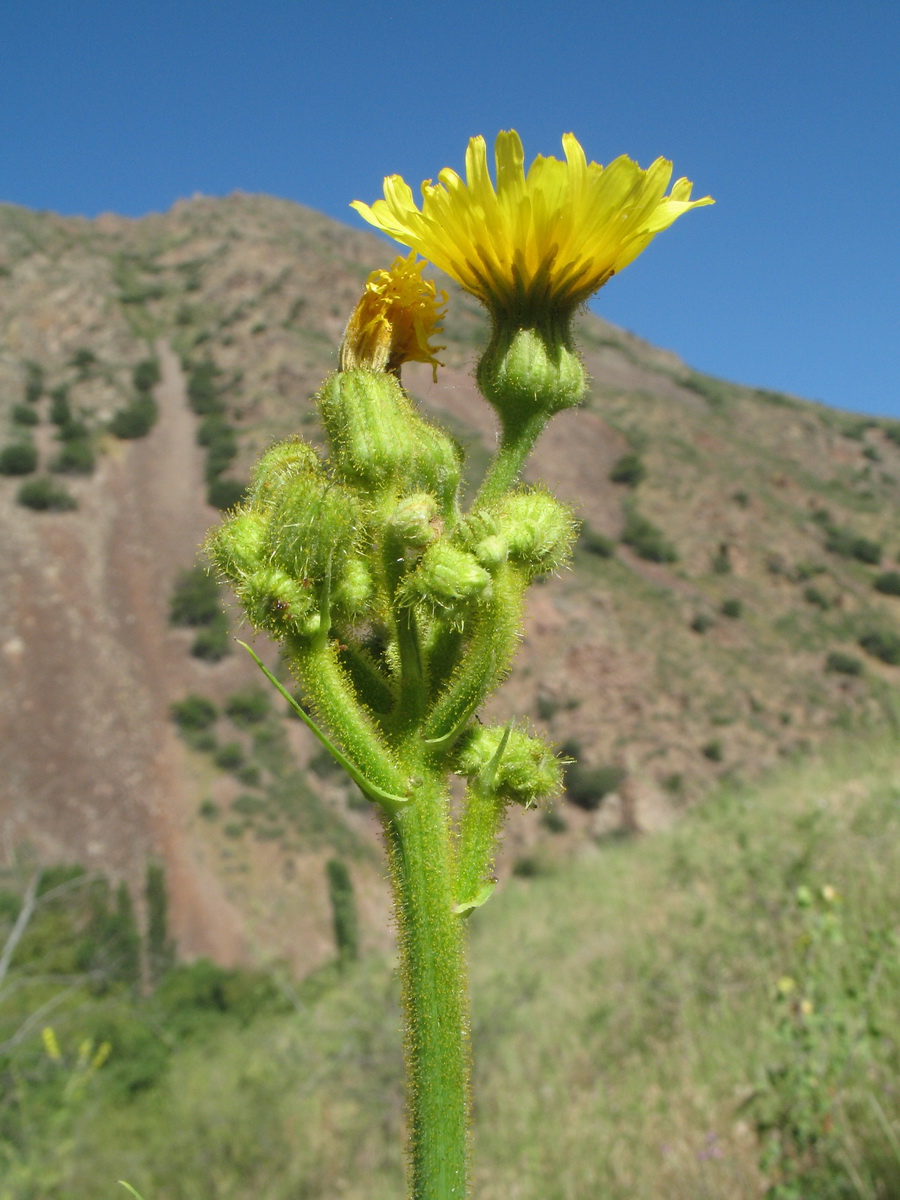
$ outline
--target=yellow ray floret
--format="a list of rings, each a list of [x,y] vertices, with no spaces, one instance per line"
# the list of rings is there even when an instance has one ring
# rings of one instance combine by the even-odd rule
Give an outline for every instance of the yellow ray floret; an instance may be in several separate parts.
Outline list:
[[[489,176],[485,140],[480,136],[470,139],[466,156],[466,182],[448,167],[440,172],[438,184],[422,183],[423,206],[418,210],[409,186],[396,174],[384,180],[384,198],[369,206],[356,200],[352,205],[367,221],[431,261],[496,312],[572,311],[638,255],[656,235],[692,207],[714,203],[710,197],[691,201],[691,183],[682,177],[666,195],[673,164],[660,157],[646,170],[624,155],[605,167],[586,160],[582,147],[571,133],[562,138],[566,161],[539,155],[525,174],[522,142],[515,131],[500,132],[495,143],[496,187]]]
[[[350,317],[340,349],[340,364],[342,371],[360,367],[381,371],[397,371],[405,361],[430,362],[435,376],[439,361],[435,355],[444,347],[431,344],[431,338],[441,333],[440,323],[447,297],[443,291],[438,293],[433,282],[422,278],[425,261],[417,261],[415,251],[406,258],[399,256],[388,270],[375,270],[368,277],[363,295]]]

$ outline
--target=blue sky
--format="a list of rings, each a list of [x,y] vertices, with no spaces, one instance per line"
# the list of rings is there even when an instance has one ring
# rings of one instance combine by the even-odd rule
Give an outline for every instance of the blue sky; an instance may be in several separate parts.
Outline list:
[[[868,413],[900,417],[900,92],[900,4],[875,0],[728,0],[661,3],[648,0],[559,0],[552,14],[547,0],[370,4],[341,0],[315,6],[299,0],[31,0],[0,9],[0,200],[70,214],[157,212],[195,191],[218,196],[239,189],[291,198],[361,227],[348,201],[378,197],[383,175],[399,171],[414,188],[448,164],[461,171],[468,136],[513,127],[523,136],[527,156],[561,153],[560,135],[571,129],[597,162],[626,152],[644,165],[662,153],[718,204],[689,213],[599,294],[592,307],[609,319],[679,354],[698,370]]]

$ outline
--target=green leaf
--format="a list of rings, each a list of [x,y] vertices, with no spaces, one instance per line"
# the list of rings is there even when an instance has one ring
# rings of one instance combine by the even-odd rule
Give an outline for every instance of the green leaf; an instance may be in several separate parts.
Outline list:
[[[457,914],[462,915],[466,915],[482,905],[491,897],[497,882],[492,880],[485,884],[476,895],[474,899],[462,902],[454,906],[453,911]]]

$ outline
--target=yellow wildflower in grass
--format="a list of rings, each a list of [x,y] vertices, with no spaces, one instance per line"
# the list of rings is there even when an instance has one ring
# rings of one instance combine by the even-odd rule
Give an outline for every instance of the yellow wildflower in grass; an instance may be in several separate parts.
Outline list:
[[[443,291],[438,293],[433,282],[422,278],[423,261],[417,262],[415,251],[406,258],[399,256],[388,270],[379,269],[369,274],[363,295],[350,317],[340,349],[340,368],[344,371],[362,367],[372,370],[397,372],[405,361],[431,363],[435,376],[439,361],[435,355],[445,347],[431,344],[431,339],[442,331],[440,325],[447,298]]]
[[[496,189],[489,175],[485,140],[480,136],[470,139],[466,156],[466,182],[448,167],[439,173],[439,183],[422,182],[423,208],[417,209],[411,189],[398,174],[384,180],[384,198],[369,206],[356,200],[352,205],[368,222],[419,253],[485,303],[494,314],[528,322],[552,312],[566,317],[631,261],[663,230],[690,208],[713,203],[710,197],[691,201],[691,183],[682,177],[666,195],[673,164],[660,157],[646,170],[624,155],[605,167],[587,160],[581,146],[571,133],[562,138],[566,161],[539,155],[525,174],[522,142],[515,131],[499,132],[495,145]]]

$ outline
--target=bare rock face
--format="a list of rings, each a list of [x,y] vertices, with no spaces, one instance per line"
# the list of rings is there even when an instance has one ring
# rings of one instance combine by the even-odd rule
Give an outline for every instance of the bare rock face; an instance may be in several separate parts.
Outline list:
[[[215,661],[190,654],[196,631],[170,624],[170,601],[175,583],[196,561],[205,530],[218,519],[209,484],[245,477],[255,456],[278,435],[319,436],[312,395],[335,363],[341,330],[369,271],[393,257],[383,243],[293,204],[262,196],[182,201],[169,213],[132,221],[107,215],[90,222],[0,206],[0,446],[33,443],[42,474],[76,503],[64,511],[39,511],[19,503],[19,488],[35,475],[0,476],[0,862],[9,863],[27,845],[45,862],[75,861],[128,880],[139,897],[147,861],[165,863],[174,933],[183,955],[207,954],[224,963],[282,958],[306,970],[334,955],[324,865],[336,853],[350,861],[367,945],[384,945],[390,937],[375,825],[356,797],[319,762],[307,732],[278,706],[257,726],[228,716],[228,703],[258,682],[251,662],[237,651]],[[509,829],[507,866],[522,849],[560,857],[620,829],[648,832],[663,826],[724,774],[749,776],[853,723],[886,719],[899,668],[858,647],[860,636],[897,631],[897,599],[872,587],[880,568],[897,557],[898,427],[714,380],[594,316],[584,317],[581,341],[593,391],[586,408],[554,419],[528,470],[575,506],[585,524],[572,571],[534,588],[517,669],[494,703],[497,715],[530,714],[578,759],[583,774],[614,765],[623,779],[607,793],[558,804],[553,825],[524,813]],[[496,439],[492,415],[473,387],[472,368],[485,327],[478,305],[443,281],[450,292],[445,370],[407,367],[404,383],[467,448],[472,478],[484,467]],[[156,420],[144,437],[116,437],[109,423],[135,400],[136,365],[157,360]],[[205,695],[221,713],[206,742],[179,737],[169,709],[188,694]],[[205,363],[213,391],[198,399],[195,371]]]

